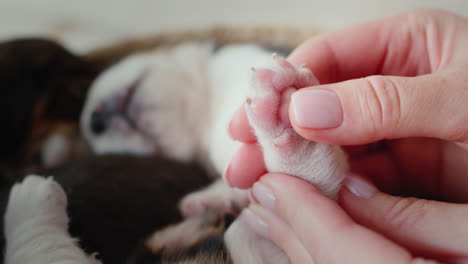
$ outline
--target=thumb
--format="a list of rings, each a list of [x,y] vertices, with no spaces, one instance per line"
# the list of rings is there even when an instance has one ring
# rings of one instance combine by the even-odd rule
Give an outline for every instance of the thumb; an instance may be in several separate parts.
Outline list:
[[[413,198],[406,198],[391,196],[378,191],[375,187],[360,177],[354,176],[348,176],[340,197],[340,202],[345,211],[356,221],[360,224],[377,231],[417,254],[427,257],[446,259],[468,259],[468,227],[466,220],[468,216],[468,205],[446,203]]]
[[[374,76],[337,83],[305,88],[295,92],[292,96],[290,107],[290,118],[294,128],[299,134],[310,140],[341,145],[364,144],[384,139],[408,137],[432,137],[462,142],[468,139],[468,109],[466,105],[468,98],[468,70],[460,69],[413,77],[381,76]]]

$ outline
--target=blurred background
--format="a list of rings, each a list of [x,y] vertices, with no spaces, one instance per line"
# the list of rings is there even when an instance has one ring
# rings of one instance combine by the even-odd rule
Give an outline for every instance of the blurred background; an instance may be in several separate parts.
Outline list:
[[[47,35],[62,41],[72,50],[81,52],[117,41],[159,32],[178,29],[201,28],[216,25],[282,25],[330,29],[340,28],[346,25],[396,13],[416,7],[429,7],[444,8],[468,16],[468,0],[367,0],[285,0],[281,1],[269,0],[237,0],[233,1],[217,0],[81,0],[74,1],[58,0],[42,0],[38,1],[22,0],[0,0],[0,41],[26,35]]]

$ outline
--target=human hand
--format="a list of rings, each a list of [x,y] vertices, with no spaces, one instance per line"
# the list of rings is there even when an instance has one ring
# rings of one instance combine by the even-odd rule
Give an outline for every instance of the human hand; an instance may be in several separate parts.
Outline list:
[[[468,202],[468,124],[468,109],[465,105],[468,101],[468,49],[468,20],[441,11],[423,10],[412,12],[321,36],[307,41],[292,53],[288,60],[295,64],[304,64],[312,70],[323,85],[304,89],[294,94],[290,107],[290,118],[296,131],[304,137],[314,141],[345,145],[367,144],[347,148],[352,171],[367,177],[382,190],[390,194],[421,197],[457,202]],[[457,241],[461,245],[468,245],[468,228],[459,221],[466,219],[467,205],[456,205],[393,197],[379,193],[379,199],[362,199],[344,190],[342,194],[341,205],[358,223],[387,235],[416,254],[440,257],[455,256],[464,257],[468,255],[466,251],[455,250],[447,240]],[[234,138],[246,143],[232,161],[226,178],[231,185],[242,188],[248,188],[262,175],[263,158],[251,132],[244,112],[240,109],[230,125],[230,131]],[[325,89],[336,93],[336,101],[325,103],[319,99],[312,97],[316,89]],[[441,239],[440,229],[444,230],[447,239]],[[382,139],[388,139],[375,144],[368,144]]]
[[[441,214],[438,209],[455,209],[439,202],[434,202],[425,210],[421,207],[407,207],[412,205],[409,200],[393,197],[379,191],[372,185],[357,177],[348,178],[347,187],[342,190],[342,197],[355,206],[363,206],[358,211],[367,213],[367,218],[382,221],[378,226],[386,228],[382,234],[356,222],[336,203],[321,194],[318,189],[298,178],[280,174],[270,173],[263,176],[252,188],[252,195],[256,203],[243,211],[240,217],[257,233],[272,241],[288,255],[292,263],[298,264],[321,263],[393,263],[435,263],[435,261],[414,257],[414,255],[432,257],[451,263],[465,263],[468,253],[466,249],[467,240],[463,233],[454,233],[455,228],[450,229],[450,225],[465,227],[468,210],[458,210],[458,214],[449,216]],[[410,244],[419,246],[419,252],[405,248]],[[390,209],[387,215],[377,215],[386,209]],[[406,239],[403,244],[396,243]]]

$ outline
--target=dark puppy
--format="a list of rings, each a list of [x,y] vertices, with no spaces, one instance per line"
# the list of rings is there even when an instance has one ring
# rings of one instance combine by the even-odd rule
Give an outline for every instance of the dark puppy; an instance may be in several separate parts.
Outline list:
[[[104,263],[125,263],[130,255],[132,260],[149,258],[154,261],[170,258],[186,256],[190,250],[191,258],[196,247],[195,243],[190,244],[192,249],[188,250],[186,241],[179,245],[173,243],[172,248],[179,250],[168,253],[156,252],[142,243],[153,231],[167,225],[181,220],[177,207],[178,200],[186,194],[207,184],[209,179],[203,170],[192,164],[183,164],[156,157],[107,156],[103,157],[92,157],[76,160],[53,170],[44,171],[44,152],[51,135],[61,135],[74,144],[71,148],[76,153],[66,153],[78,156],[86,152],[86,147],[82,145],[76,122],[80,114],[89,85],[99,72],[97,68],[71,53],[59,44],[45,39],[21,39],[0,44],[0,80],[3,94],[0,98],[0,121],[9,127],[0,131],[0,180],[0,213],[4,215],[11,184],[28,173],[40,173],[44,175],[52,175],[66,190],[69,202],[68,211],[70,218],[70,232],[80,240],[80,246],[89,252],[98,252]],[[216,214],[216,218],[210,217],[205,218],[203,227],[193,226],[191,236],[197,243],[209,239],[198,231],[214,226],[220,231],[219,226],[223,221],[212,220],[222,216]],[[0,243],[0,247],[4,248],[3,234]],[[175,230],[174,236],[182,235]],[[0,223],[4,227],[2,217]]]
[[[21,39],[0,43],[0,81],[1,85],[0,108],[0,123],[5,126],[0,132],[0,175],[11,179],[16,177],[25,168],[36,169],[41,166],[41,148],[43,143],[52,132],[65,133],[70,136],[77,127],[76,122],[79,117],[89,86],[99,72],[94,66],[68,51],[59,44],[49,40],[37,38]]]
[[[211,180],[204,170],[193,164],[185,164],[159,157],[111,156],[99,156],[77,160],[53,170],[40,173],[44,175],[55,175],[54,179],[61,185],[66,194],[68,202],[67,215],[70,220],[69,229],[70,235],[78,239],[78,246],[89,254],[96,252],[102,263],[127,264],[188,263],[232,263],[224,242],[224,232],[233,221],[232,217],[213,211],[183,221],[176,206],[180,198],[196,189],[209,184]],[[10,198],[9,207],[10,214],[6,214],[6,220],[10,219],[10,229],[5,230],[10,247],[5,251],[11,255],[16,251],[23,256],[32,255],[26,259],[41,262],[54,252],[46,249],[55,247],[55,243],[62,243],[50,233],[49,229],[38,238],[44,249],[36,255],[34,248],[38,245],[23,243],[29,234],[36,235],[29,240],[38,239],[37,235],[43,227],[37,222],[44,217],[53,219],[57,212],[46,206],[58,197],[53,194],[43,202],[39,202],[42,188],[40,182],[35,182],[25,193],[26,200],[18,198],[18,192],[7,197],[9,190],[5,189],[0,203],[5,206]],[[13,223],[11,217],[18,217],[10,211],[24,212],[29,210],[27,218],[14,218]],[[25,228],[22,232],[15,231],[15,237],[7,234],[19,228]],[[34,226],[22,225],[23,220],[30,221]],[[18,263],[7,256],[7,263]],[[80,264],[97,262],[84,261]],[[27,205],[38,203],[33,207]],[[50,209],[44,211],[43,206]],[[5,207],[1,207],[4,215]],[[30,232],[34,228],[38,232]],[[20,242],[19,247],[13,246]]]
[[[185,164],[160,157],[110,156],[98,156],[76,161],[44,174],[51,175],[62,185],[68,197],[68,213],[71,220],[70,229],[72,236],[79,238],[81,247],[90,253],[97,252],[104,263],[125,263],[130,253],[134,251],[137,245],[153,232],[167,225],[182,220],[176,204],[186,194],[209,183],[210,179],[202,168],[193,164]]]

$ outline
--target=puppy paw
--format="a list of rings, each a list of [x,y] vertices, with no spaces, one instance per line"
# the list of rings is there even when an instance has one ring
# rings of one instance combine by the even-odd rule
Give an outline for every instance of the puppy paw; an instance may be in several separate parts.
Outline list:
[[[274,141],[275,144],[279,147],[288,145],[293,137],[297,136],[291,126],[288,113],[289,103],[292,93],[301,88],[318,84],[318,81],[309,69],[302,67],[298,67],[294,66],[281,57],[273,56],[273,68],[253,69],[252,84],[252,96],[247,99],[246,109],[251,123],[254,127],[256,133],[261,136],[263,135]]]
[[[66,229],[68,224],[68,218],[66,210],[67,204],[66,194],[59,184],[51,178],[46,178],[34,175],[30,175],[21,182],[14,185],[11,189],[7,208],[5,216],[5,228],[6,232],[13,231],[15,227],[19,227],[26,223],[30,223],[34,222],[35,225],[46,224]]]
[[[189,194],[182,199],[179,205],[180,210],[183,216],[186,218],[198,215],[213,210],[234,215],[238,215],[243,208],[247,207],[249,203],[248,194],[245,190],[234,189],[229,187],[223,182],[220,181],[205,189]]]
[[[268,171],[285,173],[299,177],[308,181],[315,185],[326,195],[335,198],[346,169],[346,160],[343,153],[338,147],[315,143],[301,137],[293,129],[289,119],[289,104],[291,96],[297,89],[320,84],[308,68],[294,66],[282,58],[274,56],[272,68],[253,69],[252,84],[251,90],[252,96],[248,97],[245,106],[247,115],[264,153],[265,164]]]

